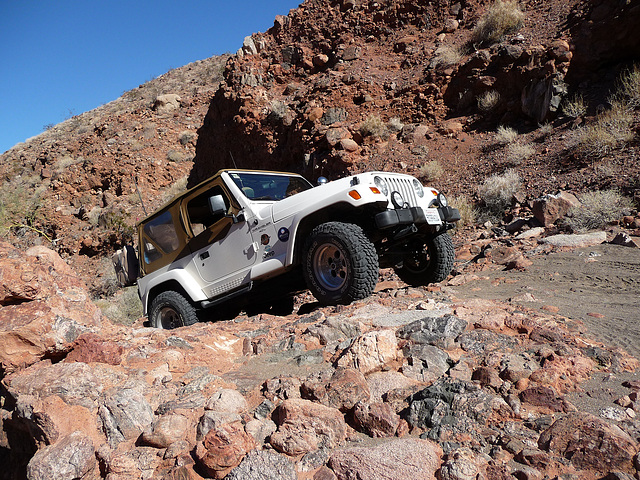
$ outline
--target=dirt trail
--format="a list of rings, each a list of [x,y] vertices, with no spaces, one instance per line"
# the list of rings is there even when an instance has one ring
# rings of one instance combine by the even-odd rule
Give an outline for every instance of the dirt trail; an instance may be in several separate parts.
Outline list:
[[[610,345],[620,347],[640,360],[640,249],[603,244],[598,246],[551,254],[534,259],[534,264],[525,271],[499,271],[479,274],[482,278],[454,288],[456,295],[461,298],[485,298],[506,301],[532,308],[557,307],[559,314],[583,323],[581,327],[585,337]]]

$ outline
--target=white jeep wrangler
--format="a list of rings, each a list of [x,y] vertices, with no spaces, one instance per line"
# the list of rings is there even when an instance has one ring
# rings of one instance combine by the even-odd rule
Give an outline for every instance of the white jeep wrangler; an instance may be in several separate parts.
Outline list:
[[[393,267],[405,282],[416,285],[442,281],[451,271],[454,260],[454,247],[447,232],[460,217],[458,210],[449,206],[443,194],[434,189],[426,188],[414,177],[404,174],[381,172],[364,173],[330,182],[322,178],[316,188],[298,174],[248,170],[222,170],[209,179],[174,199],[138,224],[139,267],[123,275],[131,285],[136,279],[144,312],[153,327],[170,328],[193,324],[198,321],[199,312],[251,290],[254,284],[301,267],[308,287],[320,303],[329,305],[350,302],[371,295],[376,285],[380,266]],[[131,263],[121,257],[113,262],[122,269]]]

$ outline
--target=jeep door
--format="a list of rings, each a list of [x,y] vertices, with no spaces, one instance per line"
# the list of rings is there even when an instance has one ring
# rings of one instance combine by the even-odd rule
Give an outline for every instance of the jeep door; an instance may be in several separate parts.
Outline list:
[[[250,281],[249,274],[250,268],[256,261],[258,257],[249,226],[242,216],[238,217],[240,211],[240,207],[224,186],[223,182],[218,178],[213,182],[194,192],[183,203],[187,227],[193,237],[189,240],[189,247],[193,256],[193,262],[202,282],[203,291],[210,298],[241,287]],[[209,206],[209,199],[220,194],[224,200],[226,211],[213,216]]]

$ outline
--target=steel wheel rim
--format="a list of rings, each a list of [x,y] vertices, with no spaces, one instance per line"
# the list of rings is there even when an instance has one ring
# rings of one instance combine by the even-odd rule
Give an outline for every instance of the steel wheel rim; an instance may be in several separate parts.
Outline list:
[[[161,308],[158,314],[158,326],[164,329],[173,329],[182,326],[182,320],[180,316],[176,310],[168,306],[164,306],[166,307]]]
[[[324,288],[330,291],[335,291],[341,289],[347,281],[348,277],[348,261],[344,251],[336,245],[332,244],[324,244],[315,253],[313,267],[316,273],[317,279]]]
[[[403,263],[403,267],[408,271],[416,273],[420,273],[426,270],[429,266],[431,262],[431,257],[429,254],[428,249],[423,246],[421,251],[412,253],[407,255]]]

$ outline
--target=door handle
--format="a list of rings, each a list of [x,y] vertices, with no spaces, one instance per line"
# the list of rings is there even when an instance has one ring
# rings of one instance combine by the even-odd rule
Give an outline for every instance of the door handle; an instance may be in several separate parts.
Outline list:
[[[201,260],[205,260],[205,259],[209,258],[210,255],[209,252],[204,252],[199,255],[199,256]]]

